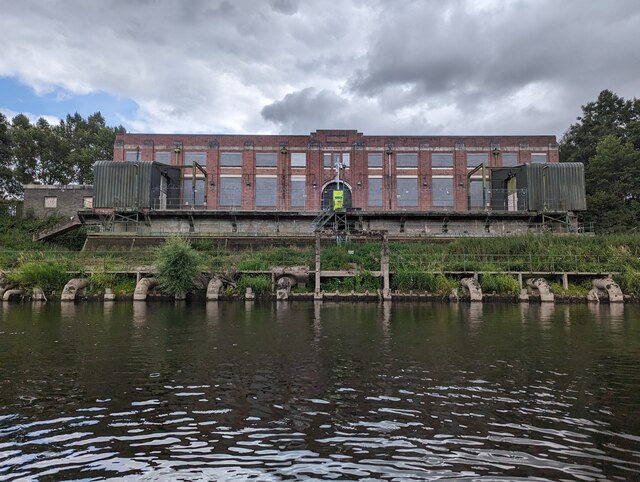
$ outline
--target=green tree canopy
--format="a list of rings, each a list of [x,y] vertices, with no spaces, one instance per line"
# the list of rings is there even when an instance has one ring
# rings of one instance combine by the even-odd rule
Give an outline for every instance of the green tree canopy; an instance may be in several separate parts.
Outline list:
[[[20,197],[23,184],[46,184],[91,183],[93,179],[92,165],[97,160],[111,159],[116,134],[124,131],[123,126],[109,127],[99,111],[85,119],[79,114],[68,115],[65,119],[53,125],[41,117],[34,125],[24,114],[18,114],[10,122],[0,113],[0,199]]]

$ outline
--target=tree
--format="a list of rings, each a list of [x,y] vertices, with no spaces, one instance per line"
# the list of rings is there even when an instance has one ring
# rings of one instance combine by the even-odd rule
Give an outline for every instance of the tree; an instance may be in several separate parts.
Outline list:
[[[596,154],[597,145],[606,135],[613,135],[625,141],[630,141],[636,148],[640,148],[640,99],[625,100],[609,90],[603,90],[596,101],[588,103],[582,107],[582,116],[577,118],[578,122],[570,126],[560,142],[560,157],[562,162],[583,162],[586,166]]]
[[[20,183],[15,178],[12,166],[10,124],[4,115],[0,113],[0,200],[19,197],[22,191]]]
[[[640,150],[636,149],[630,141],[624,141],[614,135],[608,135],[601,139],[597,146],[595,155],[590,161],[585,174],[589,210],[587,214],[587,220],[592,222],[602,231],[608,232],[632,229],[638,226],[640,219]]]

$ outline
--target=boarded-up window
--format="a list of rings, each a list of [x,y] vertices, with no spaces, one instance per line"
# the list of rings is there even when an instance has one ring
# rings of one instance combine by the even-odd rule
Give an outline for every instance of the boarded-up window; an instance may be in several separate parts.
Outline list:
[[[86,209],[92,209],[93,207],[93,197],[91,196],[87,196],[83,197],[83,208]]]
[[[171,152],[169,151],[164,151],[160,152],[156,152],[155,155],[155,162],[161,163],[163,164],[170,165],[171,163]]]
[[[481,163],[488,167],[488,153],[467,153],[467,168],[473,168],[479,166]]]
[[[368,156],[368,167],[371,168],[378,168],[382,167],[382,153],[369,153]]]
[[[291,167],[306,167],[306,153],[292,153],[291,156]]]
[[[432,207],[453,207],[454,202],[453,185],[453,178],[432,178]]]
[[[277,153],[273,152],[266,153],[256,153],[256,167],[277,167]]]
[[[242,195],[241,186],[241,178],[239,177],[221,177],[219,184],[219,205],[227,207],[241,206]]]
[[[135,150],[133,151],[126,151],[125,156],[125,160],[131,162],[135,162],[140,160],[140,152],[139,150]]]
[[[342,153],[342,163],[344,168],[350,168],[350,153]]]
[[[373,207],[381,207],[383,203],[382,178],[378,177],[368,177],[368,206]]]
[[[255,184],[255,191],[256,207],[276,207],[277,199],[277,177],[263,177],[257,176]]]
[[[453,167],[453,153],[432,153],[432,167]]]
[[[197,162],[201,166],[206,166],[206,152],[198,152],[190,151],[192,152],[187,151],[184,155],[184,165],[193,165],[193,162]]]
[[[44,198],[44,208],[53,209],[57,208],[57,197],[53,196],[47,196],[45,197]]]
[[[323,153],[323,167],[326,168],[331,168],[332,166],[332,157],[331,153]]]
[[[306,198],[306,180],[302,177],[300,178],[292,177],[291,182],[291,207],[304,207]]]
[[[396,159],[396,164],[398,168],[418,168],[418,153],[398,153]]]
[[[532,153],[531,156],[531,162],[534,163],[546,163],[547,161],[547,154],[545,153]]]
[[[502,166],[508,167],[512,166],[516,166],[518,163],[518,157],[517,153],[502,153]]]
[[[225,167],[242,167],[242,152],[220,152],[220,166]]]
[[[183,204],[191,206],[203,206],[205,197],[205,188],[206,188],[204,179],[196,179],[195,193],[193,187],[193,182],[191,178],[183,179]]]
[[[418,182],[417,177],[405,178],[398,177],[396,183],[396,191],[397,207],[418,207]]]

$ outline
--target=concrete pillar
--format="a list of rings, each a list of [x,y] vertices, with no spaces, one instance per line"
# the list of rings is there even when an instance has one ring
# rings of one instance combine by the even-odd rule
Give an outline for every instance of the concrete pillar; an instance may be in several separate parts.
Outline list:
[[[562,276],[562,282],[563,288],[565,291],[568,290],[569,286],[568,279],[568,275],[567,273],[563,273]]]
[[[315,283],[314,300],[322,300],[321,281],[321,259],[320,255],[321,251],[320,234],[316,232],[315,247]]]
[[[382,235],[381,248],[381,270],[383,278],[383,288],[382,293],[383,301],[391,301],[390,283],[389,262],[388,238],[386,233]]]

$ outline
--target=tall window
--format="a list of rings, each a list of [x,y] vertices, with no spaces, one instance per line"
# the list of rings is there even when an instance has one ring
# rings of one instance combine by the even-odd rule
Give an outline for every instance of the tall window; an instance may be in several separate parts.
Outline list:
[[[184,178],[183,181],[183,202],[185,205],[202,206],[204,205],[205,193],[205,179],[196,179],[195,192],[193,188],[193,182],[191,178]]]
[[[453,177],[448,177],[444,178],[432,178],[432,207],[453,207],[454,203],[453,182]]]
[[[220,157],[220,167],[242,167],[242,152],[221,152]]]
[[[171,163],[171,152],[169,151],[163,151],[159,152],[155,152],[155,162],[161,163],[163,164],[170,165]]]
[[[256,167],[277,167],[277,153],[273,152],[267,153],[256,153]]]
[[[304,176],[292,176],[291,181],[291,187],[290,191],[291,195],[291,207],[304,207],[306,198],[306,181]]]
[[[515,166],[518,164],[518,157],[517,153],[502,153],[502,166],[506,167],[510,167]]]
[[[235,176],[233,177],[221,177],[219,184],[219,206],[232,207],[241,206],[242,195],[241,186],[241,176]]]
[[[184,165],[192,165],[195,161],[201,166],[206,166],[206,152],[186,151],[184,154]]]
[[[453,153],[432,153],[432,167],[436,168],[445,167],[453,167]]]
[[[398,168],[418,168],[418,153],[398,153],[396,157],[396,164]]]
[[[466,157],[467,157],[467,168],[474,168],[483,163],[487,168],[489,164],[488,159],[488,153],[468,153]]]
[[[397,207],[418,207],[418,181],[417,177],[412,177],[408,178],[398,177],[396,183],[396,187]]]
[[[472,178],[473,180],[469,185],[469,209],[479,209],[483,208],[483,191],[481,178]]]
[[[274,176],[257,176],[255,180],[255,189],[256,207],[271,207],[275,208],[277,204],[277,197],[278,193],[277,188],[277,178]]]
[[[381,207],[383,204],[383,202],[382,177],[368,177],[368,206],[373,207]]]
[[[295,153],[291,153],[291,167],[306,167],[306,153],[302,152],[303,153],[297,153],[293,152]]]
[[[531,162],[534,163],[546,163],[547,161],[547,154],[545,153],[532,153],[531,156]]]
[[[368,167],[371,168],[381,168],[383,164],[383,157],[382,159],[383,154],[381,153],[369,153],[368,156]]]

